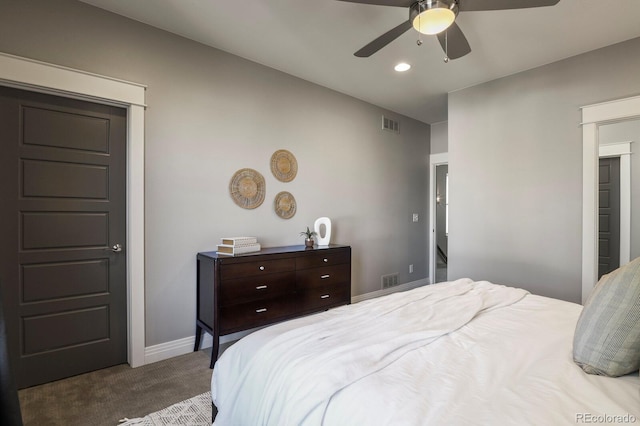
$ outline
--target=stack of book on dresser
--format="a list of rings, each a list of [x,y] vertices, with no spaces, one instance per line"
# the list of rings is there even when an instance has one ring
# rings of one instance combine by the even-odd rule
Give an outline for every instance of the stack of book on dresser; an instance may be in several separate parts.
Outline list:
[[[222,255],[230,255],[230,256],[247,253],[260,251],[261,247],[256,237],[228,237],[221,239],[221,244],[218,245],[217,254]]]

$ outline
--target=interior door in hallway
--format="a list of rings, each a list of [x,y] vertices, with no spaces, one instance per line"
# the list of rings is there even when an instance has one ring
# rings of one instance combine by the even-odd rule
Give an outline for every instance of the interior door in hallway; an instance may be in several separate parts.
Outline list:
[[[126,109],[4,87],[0,87],[0,199],[0,275],[10,357],[18,387],[22,388],[126,362],[127,347],[126,270],[125,244],[126,230]]]
[[[599,232],[598,251],[599,256],[598,273],[598,278],[605,274],[617,269],[620,265],[620,158],[601,158],[599,161],[599,217],[598,228]]]

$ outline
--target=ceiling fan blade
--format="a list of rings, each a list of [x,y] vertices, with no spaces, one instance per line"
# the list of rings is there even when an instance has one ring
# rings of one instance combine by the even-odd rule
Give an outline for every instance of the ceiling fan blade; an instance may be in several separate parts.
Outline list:
[[[457,59],[471,52],[470,46],[465,36],[459,26],[454,22],[448,29],[438,34],[437,36],[441,46],[449,59]]]
[[[363,4],[378,5],[384,6],[407,7],[412,6],[410,5],[414,3],[418,0],[337,0],[339,1],[355,3]]]
[[[555,5],[561,0],[459,0],[459,11],[480,11],[495,10],[514,9],[529,8],[551,6]]]
[[[375,53],[397,38],[412,27],[411,21],[407,20],[374,40],[353,54],[358,57],[368,57]]]

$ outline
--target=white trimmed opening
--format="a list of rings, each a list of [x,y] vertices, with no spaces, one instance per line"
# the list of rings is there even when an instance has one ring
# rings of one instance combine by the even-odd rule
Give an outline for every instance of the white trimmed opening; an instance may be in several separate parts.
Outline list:
[[[145,356],[144,241],[144,118],[146,86],[56,65],[7,54],[0,52],[0,85],[122,107],[127,108],[127,300],[128,324],[128,363],[134,368],[145,364]]]
[[[429,283],[434,284],[436,277],[436,258],[437,254],[436,245],[435,219],[436,215],[436,165],[448,165],[448,153],[430,154],[429,167],[430,186],[429,195]]]
[[[597,281],[598,275],[598,229],[597,225],[598,207],[598,164],[600,147],[599,146],[599,126],[629,120],[640,118],[640,96],[626,98],[582,107],[583,147],[583,181],[582,262],[582,303],[585,303]],[[621,246],[623,233],[621,222]],[[625,237],[630,238],[628,230]],[[621,252],[621,263],[623,262]]]

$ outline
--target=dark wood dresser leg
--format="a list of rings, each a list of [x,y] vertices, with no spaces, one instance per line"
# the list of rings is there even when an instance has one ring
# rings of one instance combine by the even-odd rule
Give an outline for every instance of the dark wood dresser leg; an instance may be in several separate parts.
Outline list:
[[[213,336],[212,351],[211,355],[210,368],[213,369],[214,365],[218,357],[219,349],[219,336]]]
[[[212,400],[212,422],[214,422],[218,411]]]
[[[196,352],[199,350],[201,339],[202,332],[202,328],[198,325],[196,325],[195,342],[194,348],[194,352]]]

